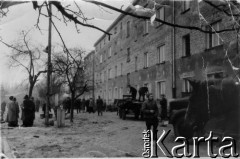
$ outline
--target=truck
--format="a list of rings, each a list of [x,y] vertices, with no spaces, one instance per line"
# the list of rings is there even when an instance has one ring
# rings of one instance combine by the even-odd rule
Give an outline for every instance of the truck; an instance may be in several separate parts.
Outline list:
[[[194,132],[193,133],[193,128],[185,125],[184,122],[185,115],[187,110],[189,99],[189,97],[183,97],[185,98],[173,99],[173,100],[169,102],[169,124],[172,124],[173,126],[175,136],[182,136],[187,138],[191,138],[192,137]]]
[[[119,118],[123,119],[124,120],[126,119],[126,115],[130,114],[134,114],[135,119],[139,119],[139,115],[142,120],[143,118],[143,113],[141,111],[142,103],[144,102],[133,100],[132,101],[132,96],[130,95],[123,95],[123,99],[121,99],[117,100],[116,104],[118,108],[118,112]]]

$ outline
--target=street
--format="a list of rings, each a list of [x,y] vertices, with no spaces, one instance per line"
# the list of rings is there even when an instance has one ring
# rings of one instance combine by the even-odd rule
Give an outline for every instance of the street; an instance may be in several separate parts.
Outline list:
[[[69,120],[65,120],[65,128],[57,128],[56,123],[51,127],[45,127],[43,123],[44,119],[39,118],[40,114],[36,112],[36,119],[33,127],[8,129],[7,124],[5,123],[1,125],[2,133],[2,137],[6,137],[9,144],[12,150],[16,151],[14,156],[24,158],[52,158],[65,157],[69,158],[86,157],[141,157],[143,152],[143,135],[142,133],[145,128],[145,121],[134,120],[133,116],[128,116],[126,120],[119,119],[115,112],[104,112],[103,116],[97,116],[97,113],[93,114],[85,113],[75,114],[74,119],[74,123],[71,125]],[[170,133],[164,141],[164,144],[170,149],[177,144],[173,142],[175,140],[171,124],[164,128],[159,125],[158,130],[158,138],[164,129],[166,131],[170,129]],[[207,156],[207,150],[205,145],[200,145],[200,156]],[[158,157],[164,157],[164,155],[158,147]]]

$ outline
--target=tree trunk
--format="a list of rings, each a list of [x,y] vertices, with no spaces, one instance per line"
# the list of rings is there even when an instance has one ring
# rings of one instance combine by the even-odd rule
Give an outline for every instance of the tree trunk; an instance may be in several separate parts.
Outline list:
[[[73,118],[74,108],[74,102],[75,92],[72,92],[71,95],[71,105],[70,118],[70,122],[73,122]]]
[[[32,97],[33,87],[34,89],[34,83],[30,83],[29,92],[29,98]]]

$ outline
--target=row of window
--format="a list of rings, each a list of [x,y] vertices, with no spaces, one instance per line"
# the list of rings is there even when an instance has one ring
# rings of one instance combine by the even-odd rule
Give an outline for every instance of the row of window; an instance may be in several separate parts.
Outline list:
[[[156,17],[161,20],[164,21],[165,19],[165,8],[163,7],[159,7],[161,8],[157,9],[156,13]],[[187,1],[183,1],[182,10],[184,12],[190,9],[190,0],[185,0]],[[126,26],[126,38],[130,37],[131,29],[131,22],[129,21],[127,21]],[[100,42],[99,43],[97,47],[96,45],[97,50],[102,48],[106,43],[106,38],[108,38],[108,41],[112,40],[109,38],[111,37],[106,37]],[[149,31],[149,22],[147,19],[144,23],[144,34],[148,33]],[[115,26],[114,30],[114,34],[117,34],[118,30],[118,26]],[[123,28],[123,24],[121,21],[120,23],[120,32],[121,32]],[[163,24],[159,22],[158,24],[157,22],[157,26],[159,26]]]

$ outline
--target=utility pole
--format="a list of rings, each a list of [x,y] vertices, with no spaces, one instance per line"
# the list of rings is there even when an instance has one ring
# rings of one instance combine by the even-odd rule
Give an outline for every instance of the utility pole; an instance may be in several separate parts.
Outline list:
[[[45,114],[46,114],[45,119],[45,125],[48,126],[49,122],[49,112],[50,102],[51,86],[50,81],[51,83],[51,74],[52,70],[51,57],[51,46],[52,30],[52,23],[51,25],[52,19],[52,11],[51,2],[47,3],[49,4],[49,12],[48,10],[49,20],[48,41],[48,50],[47,48],[48,54],[48,63],[47,80],[47,103],[45,111],[46,111]]]

